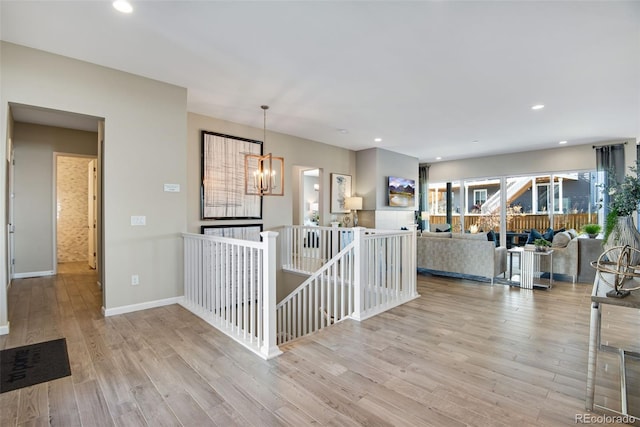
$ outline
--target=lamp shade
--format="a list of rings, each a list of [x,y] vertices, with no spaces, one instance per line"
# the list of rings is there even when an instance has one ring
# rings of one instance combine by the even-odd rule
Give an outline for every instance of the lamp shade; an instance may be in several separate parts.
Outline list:
[[[363,205],[363,198],[361,197],[349,197],[345,199],[345,209],[350,210],[361,210]]]

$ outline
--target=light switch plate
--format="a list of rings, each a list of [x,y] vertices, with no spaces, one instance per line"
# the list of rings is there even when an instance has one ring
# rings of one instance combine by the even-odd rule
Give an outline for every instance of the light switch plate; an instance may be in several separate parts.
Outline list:
[[[164,192],[180,192],[180,184],[164,184]]]
[[[134,226],[142,226],[146,225],[146,216],[131,216],[131,225]]]

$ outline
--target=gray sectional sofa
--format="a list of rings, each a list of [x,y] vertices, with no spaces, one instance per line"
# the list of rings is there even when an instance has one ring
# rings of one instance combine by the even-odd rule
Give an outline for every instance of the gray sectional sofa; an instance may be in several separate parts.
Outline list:
[[[562,232],[556,233],[553,238],[552,244],[553,254],[553,271],[554,275],[559,274],[570,276],[574,284],[578,275],[579,257],[578,233],[574,230],[568,230]],[[541,257],[540,262],[540,270],[544,272],[550,272],[551,268],[548,257]]]
[[[496,247],[494,241],[489,241],[485,233],[472,234],[468,233],[434,232],[423,232],[417,239],[417,268],[436,274],[455,274],[482,277],[488,279],[493,283],[494,278],[506,272],[507,262],[507,249],[503,247]]]

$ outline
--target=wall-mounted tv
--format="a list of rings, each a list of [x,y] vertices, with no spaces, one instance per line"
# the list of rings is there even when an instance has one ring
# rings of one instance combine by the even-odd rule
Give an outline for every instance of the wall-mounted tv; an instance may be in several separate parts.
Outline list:
[[[404,178],[389,176],[388,181],[388,188],[389,206],[402,207],[415,207],[415,180]]]

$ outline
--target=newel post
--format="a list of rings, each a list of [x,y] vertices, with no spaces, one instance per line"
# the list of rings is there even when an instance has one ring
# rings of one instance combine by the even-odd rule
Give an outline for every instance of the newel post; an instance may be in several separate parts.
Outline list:
[[[362,269],[362,259],[364,255],[363,247],[364,227],[353,227],[354,255],[354,271],[353,276],[354,298],[354,305],[353,318],[358,321],[362,319],[363,299],[363,286],[362,282],[363,278]]]
[[[412,232],[410,241],[409,245],[410,251],[411,256],[405,258],[409,258],[408,273],[408,279],[410,282],[410,289],[407,289],[410,291],[411,297],[418,297],[419,295],[417,291],[417,232],[418,224],[411,224],[407,227]]]
[[[269,231],[259,233],[262,237],[264,245],[263,252],[263,272],[262,295],[263,305],[262,309],[263,315],[263,343],[260,351],[265,358],[269,359],[282,354],[276,343],[276,244],[277,232]]]

